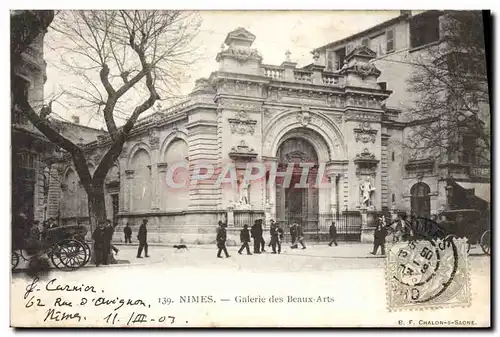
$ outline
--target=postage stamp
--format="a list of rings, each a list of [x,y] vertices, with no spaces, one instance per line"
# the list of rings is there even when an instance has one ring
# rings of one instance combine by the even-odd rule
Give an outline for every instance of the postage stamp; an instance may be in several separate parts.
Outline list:
[[[401,310],[417,310],[434,308],[465,306],[470,306],[471,295],[467,254],[467,244],[466,239],[454,239],[421,240],[395,243],[391,248],[387,256],[386,263],[387,304],[390,311]]]

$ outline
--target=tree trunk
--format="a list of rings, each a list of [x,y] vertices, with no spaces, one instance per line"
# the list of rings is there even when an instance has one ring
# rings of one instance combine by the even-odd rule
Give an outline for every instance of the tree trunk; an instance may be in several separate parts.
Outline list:
[[[104,188],[102,184],[98,186],[92,186],[91,191],[88,195],[89,214],[90,226],[91,234],[98,225],[99,221],[103,221],[107,220],[106,213],[105,197]],[[115,264],[116,262],[113,255],[113,251],[110,249],[108,260],[109,264]],[[92,249],[91,262],[95,264],[95,252],[94,245],[92,242]]]

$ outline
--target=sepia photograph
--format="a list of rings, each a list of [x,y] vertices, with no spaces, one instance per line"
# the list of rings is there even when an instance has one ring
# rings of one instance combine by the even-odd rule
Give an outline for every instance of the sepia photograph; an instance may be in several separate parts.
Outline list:
[[[11,213],[10,326],[14,328],[221,328],[225,327],[428,328],[491,328],[491,149],[492,13],[487,10],[194,10],[163,9],[123,10],[10,10],[10,209]]]

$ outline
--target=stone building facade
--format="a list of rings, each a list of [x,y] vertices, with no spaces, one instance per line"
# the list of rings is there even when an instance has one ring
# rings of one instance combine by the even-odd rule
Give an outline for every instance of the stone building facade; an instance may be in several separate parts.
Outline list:
[[[385,103],[387,111],[394,109],[400,112],[395,127],[389,129],[383,156],[388,158],[385,170],[388,178],[387,188],[381,192],[384,202],[396,210],[411,211],[423,215],[437,214],[449,207],[449,192],[451,186],[455,187],[456,195],[454,199],[462,199],[464,203],[454,207],[469,208],[467,194],[473,194],[474,203],[487,208],[490,201],[490,166],[483,163],[466,161],[463,156],[444,153],[437,159],[433,159],[424,151],[413,153],[404,150],[403,142],[411,136],[412,126],[408,121],[409,110],[415,106],[416,96],[409,91],[408,79],[415,69],[415,65],[421,57],[426,57],[430,49],[439,47],[443,36],[443,25],[446,21],[446,11],[424,11],[415,15],[410,11],[401,11],[399,16],[353,35],[318,48],[313,51],[318,55],[321,64],[335,71],[343,66],[345,53],[357,46],[365,46],[375,51],[377,55],[372,61],[381,72],[379,82],[385,82],[392,93]],[[489,124],[489,106],[482,106],[486,119]],[[467,138],[462,143],[471,142]]]
[[[372,236],[371,219],[382,213],[392,217],[399,211],[427,216],[445,209],[449,203],[450,179],[463,190],[489,202],[489,172],[482,172],[480,167],[463,169],[464,165],[445,158],[437,162],[425,158],[410,158],[402,145],[409,132],[404,114],[411,102],[405,81],[412,71],[406,60],[437,41],[422,41],[411,36],[410,14],[404,13],[398,17],[365,31],[314,50],[313,64],[300,68],[287,56],[281,65],[263,65],[261,55],[252,45],[256,37],[241,27],[228,34],[223,47],[216,57],[219,67],[209,78],[198,79],[194,89],[185,101],[166,109],[158,108],[153,114],[138,121],[106,183],[108,217],[119,221],[118,233],[128,221],[135,232],[143,217],[148,219],[151,242],[179,242],[200,243],[213,242],[217,220],[228,221],[230,237],[237,241],[238,229],[244,224],[252,225],[254,219],[263,218],[267,225],[271,218],[283,223],[301,222],[307,231],[326,232],[331,220],[335,220],[347,238],[352,231],[356,240],[369,240]],[[86,197],[82,187],[75,193],[61,191],[63,219],[67,224],[77,220],[71,216],[78,210],[81,221],[85,221]],[[94,167],[110,142],[106,135],[100,135],[97,140],[86,144],[90,168]],[[78,186],[78,180],[69,163],[60,167],[64,186]],[[261,178],[245,183],[248,167],[258,170],[264,166]],[[293,187],[287,186],[285,178],[273,178],[287,171]],[[193,175],[206,177],[193,182]]]
[[[279,66],[262,64],[262,55],[251,46],[256,37],[241,27],[227,35],[224,49],[216,56],[220,67],[207,79],[199,79],[188,99],[180,104],[156,112],[138,122],[106,184],[108,199],[108,217],[114,217],[122,225],[128,222],[137,227],[143,217],[149,219],[149,230],[152,242],[212,242],[214,230],[218,220],[228,220],[231,234],[244,223],[250,224],[254,218],[285,220],[292,214],[301,215],[306,228],[312,228],[320,222],[326,227],[333,216],[351,212],[380,212],[391,207],[383,192],[388,190],[387,165],[387,140],[393,130],[398,130],[398,111],[384,109],[384,103],[392,93],[378,82],[380,72],[371,61],[377,54],[361,45],[346,56],[347,65],[340,72],[327,72],[317,58],[308,67],[300,68],[288,58]],[[290,173],[292,184],[299,182],[303,169],[300,165],[307,162],[310,167],[306,188],[288,188],[277,178],[275,184],[267,184],[274,163],[277,172],[287,171],[289,163],[295,163]],[[86,145],[90,166],[94,167],[109,142],[105,135]],[[263,177],[244,186],[242,179],[249,165],[262,165],[267,168]],[[71,196],[62,191],[63,213],[70,223],[71,214],[78,206],[84,213],[85,205],[77,201],[71,204]],[[218,176],[228,167],[234,167],[236,182],[217,185]],[[185,184],[180,188],[167,183],[169,179],[180,185],[195,174],[206,173],[214,168],[211,178]],[[63,186],[78,185],[74,171],[69,164],[63,170]],[[319,175],[323,186],[316,184]],[[246,193],[245,201],[241,202],[242,193]],[[200,165],[207,168],[195,172]]]
[[[56,191],[58,184],[52,186],[52,194],[49,194],[49,186],[50,182],[49,175],[53,161],[55,148],[23,115],[11,107],[11,141],[12,147],[11,151],[12,157],[11,165],[12,171],[12,214],[13,218],[21,213],[25,214],[29,220],[43,220],[51,216],[57,216],[59,201],[59,195]],[[15,74],[23,80],[25,84],[24,89],[30,103],[37,112],[43,104],[44,94],[43,86],[46,80],[46,63],[43,58],[43,42],[45,33],[43,30],[22,54],[20,62],[16,62]],[[28,21],[31,16],[35,17],[41,15],[35,11],[11,11],[11,20],[17,20],[16,16],[25,16]]]

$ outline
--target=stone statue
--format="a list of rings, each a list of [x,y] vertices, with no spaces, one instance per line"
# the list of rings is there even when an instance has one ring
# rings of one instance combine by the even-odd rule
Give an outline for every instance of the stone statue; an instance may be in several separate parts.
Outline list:
[[[240,204],[247,205],[249,204],[249,188],[248,184],[246,180],[243,180],[240,185],[240,198],[239,200]]]
[[[372,184],[369,177],[366,177],[360,184],[361,204],[366,207],[371,206],[371,196],[373,192],[375,189]]]

